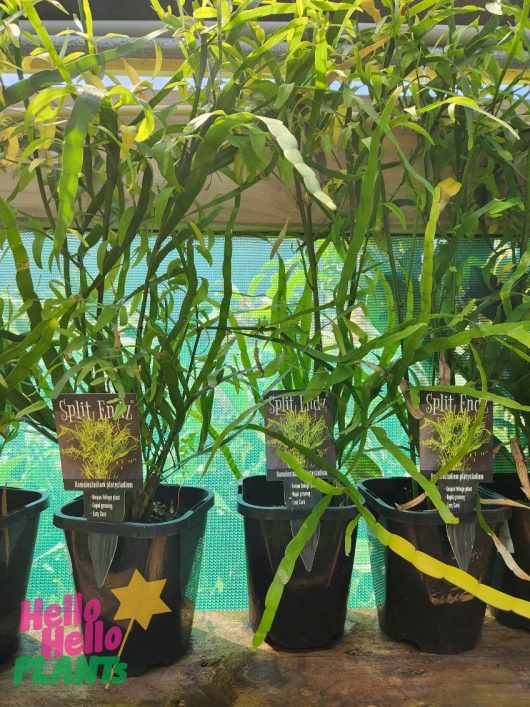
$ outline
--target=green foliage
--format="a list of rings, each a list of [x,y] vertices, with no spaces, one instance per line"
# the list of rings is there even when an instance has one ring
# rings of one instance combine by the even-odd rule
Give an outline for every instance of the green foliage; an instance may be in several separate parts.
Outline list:
[[[19,423],[11,411],[5,411],[0,418],[0,485],[7,483],[7,469],[2,462],[2,453],[9,442],[16,438],[18,433]]]
[[[282,39],[279,35],[248,57],[249,39],[238,24],[212,25],[195,2],[192,15],[178,19],[158,8],[164,22],[168,22],[184,58],[160,89],[154,78],[140,77],[125,63],[133,87],[122,85],[109,64],[155,42],[158,32],[109,50],[101,50],[93,36],[89,13],[83,12],[82,28],[73,32],[86,43],[87,55],[81,58],[68,53],[67,39],[59,51],[31,2],[23,6],[32,31],[19,33],[20,8],[7,8],[1,21],[7,29],[0,48],[0,62],[20,79],[1,90],[0,150],[4,165],[14,177],[13,190],[0,204],[1,242],[16,264],[16,286],[23,305],[14,329],[14,320],[0,332],[1,362],[0,396],[37,429],[53,437],[55,427],[48,400],[62,391],[136,393],[140,409],[143,463],[147,470],[146,490],[134,506],[134,515],[141,516],[153,496],[160,477],[216,444],[220,434],[210,424],[219,384],[237,376],[237,362],[229,355],[234,342],[226,332],[232,301],[232,236],[242,193],[280,165],[294,169],[309,192],[327,208],[335,207],[297,148],[297,140],[280,119],[263,111],[263,95],[253,87],[269,63],[272,49]],[[233,199],[233,216],[225,228],[221,284],[198,276],[199,262],[212,263],[213,225],[220,204]],[[211,176],[220,173],[232,180],[234,189],[205,206],[197,200]],[[45,217],[37,221],[17,206],[17,197],[33,182],[40,196]],[[196,444],[191,454],[182,427],[193,419]],[[147,276],[140,287],[131,285],[135,268],[147,263]],[[20,231],[26,226],[34,233],[30,256],[24,246]],[[6,353],[12,336],[21,337],[17,353],[27,352],[22,358]],[[50,68],[34,70],[35,56],[43,54]],[[36,282],[49,281],[49,290],[41,295]],[[29,40],[33,56],[23,56]],[[156,47],[157,67],[164,57]],[[23,110],[7,110],[19,101]],[[188,106],[184,126],[182,104]]]
[[[77,34],[87,43],[86,57],[70,57],[66,39],[58,52],[30,2],[23,2],[33,28],[30,44],[50,65],[24,78],[29,61],[18,42],[19,5],[10,5],[0,46],[2,67],[18,74],[19,82],[1,87],[1,156],[15,178],[12,192],[0,203],[1,241],[16,263],[17,304],[4,297],[0,335],[0,396],[45,434],[54,428],[47,400],[62,390],[137,393],[148,487],[135,508],[140,517],[165,470],[183,466],[183,429],[187,419],[197,421],[196,454],[214,453],[242,429],[261,429],[252,420],[261,407],[263,387],[305,390],[310,398],[325,390],[332,394],[338,469],[328,468],[311,449],[282,435],[285,447],[321,464],[346,490],[381,540],[424,569],[432,565],[376,525],[347,474],[371,451],[372,432],[394,413],[403,427],[406,449],[380,435],[379,443],[414,476],[417,472],[418,424],[399,388],[405,380],[412,397],[435,369],[441,354],[485,400],[516,400],[519,429],[530,439],[525,393],[528,361],[528,255],[530,219],[528,95],[522,86],[529,55],[525,32],[530,4],[501,3],[507,24],[485,6],[463,33],[455,2],[381,3],[376,28],[359,23],[362,3],[321,2],[193,3],[177,15],[152,2],[183,54],[163,88],[127,67],[133,87],[122,86],[107,63],[155,40],[149,36],[113,50],[100,51],[88,20]],[[274,275],[268,299],[239,316],[232,285],[232,244],[242,195],[269,175],[282,181],[292,192],[299,218],[271,235]],[[212,430],[212,411],[221,387],[247,385],[256,404],[223,430]],[[232,216],[224,229],[221,283],[199,278],[197,262],[214,263],[210,250],[220,205],[233,202]],[[489,254],[473,263],[484,292],[467,287],[461,244],[488,244]],[[31,181],[38,187],[46,217],[37,222],[15,203]],[[221,173],[234,187],[203,205],[198,198],[212,176]],[[287,569],[292,568],[311,528],[307,526],[289,550]],[[267,33],[259,20],[290,11],[292,18]],[[432,46],[430,31],[439,24],[448,26],[443,52]],[[422,483],[447,522],[454,522],[433,484]],[[374,292],[383,292],[388,311],[371,313],[366,306]],[[31,264],[19,233],[26,226],[34,233]],[[130,284],[137,263],[147,263],[147,276],[138,288]],[[393,233],[411,234],[411,248],[399,252]],[[290,238],[294,244],[291,262],[280,256],[280,245]],[[281,593],[278,582],[266,610],[269,622]],[[37,293],[39,280],[51,281],[44,297]],[[331,255],[340,258],[340,268],[328,270]],[[490,394],[484,383],[484,371],[496,390]],[[20,100],[24,110],[7,111]]]
[[[7,444],[15,438],[18,432],[19,423],[15,416],[9,411],[5,411],[0,418],[0,455]]]
[[[448,409],[435,419],[424,419],[422,427],[429,429],[430,436],[424,440],[424,444],[439,453],[440,466],[445,467],[455,454],[464,444],[468,444],[469,450],[465,457],[458,464],[458,472],[464,472],[468,470],[472,453],[480,448],[490,440],[490,434],[483,421],[474,427],[474,418],[468,413]]]
[[[94,479],[101,480],[118,478],[119,471],[128,455],[137,448],[137,441],[128,426],[120,425],[118,421],[107,418],[96,420],[84,417],[77,426],[70,428],[62,427],[58,434],[59,438],[73,439],[76,444],[63,447],[63,453],[82,462],[82,469],[86,479]]]
[[[435,483],[424,476],[418,469],[414,461],[401,449],[389,439],[384,429],[380,428],[374,428],[373,432],[377,439],[411,477],[413,481],[426,493],[443,520],[448,524],[456,524],[458,520],[443,501],[439,490]]]

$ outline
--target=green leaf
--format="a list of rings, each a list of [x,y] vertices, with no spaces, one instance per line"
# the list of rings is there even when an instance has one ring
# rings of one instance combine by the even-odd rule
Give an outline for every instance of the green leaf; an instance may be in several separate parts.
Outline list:
[[[345,533],[345,555],[350,556],[352,549],[352,539],[353,533],[357,527],[361,516],[360,514],[353,519],[348,523]]]
[[[138,131],[136,137],[136,142],[140,143],[144,141],[153,133],[155,126],[155,118],[153,110],[149,106],[144,106],[144,117],[140,123],[138,127]]]
[[[281,83],[278,89],[277,96],[273,107],[277,110],[281,109],[288,99],[292,93],[295,86],[295,83]]]
[[[98,71],[110,63],[118,59],[132,54],[150,44],[154,38],[166,32],[166,27],[154,31],[147,36],[132,40],[118,47],[101,52],[94,55],[88,55],[72,62],[65,66],[70,80],[86,72]],[[41,90],[64,80],[59,70],[55,69],[40,71],[5,88],[3,95],[3,102],[5,107],[24,101]]]
[[[336,206],[332,199],[322,191],[320,184],[314,172],[305,162],[302,155],[299,150],[296,138],[280,120],[274,118],[259,116],[255,116],[257,120],[263,122],[277,142],[284,156],[293,166],[302,177],[306,188],[313,196],[325,206],[331,210],[335,210]]]
[[[334,486],[312,473],[305,470],[295,456],[290,452],[277,449],[276,453],[279,458],[291,467],[301,481],[312,486],[316,489],[324,494],[335,495],[341,495],[345,493],[345,488],[340,486]]]
[[[39,336],[36,342],[29,350],[22,354],[14,367],[6,377],[6,386],[9,388],[14,388],[30,376],[30,372],[33,366],[39,362],[44,353],[49,350],[52,338],[58,326],[58,322],[55,318],[42,323],[38,329]],[[28,336],[32,336],[33,332]]]
[[[383,447],[385,447],[407,472],[427,494],[446,524],[457,524],[458,520],[443,501],[437,486],[423,476],[409,457],[389,439],[386,432],[383,428],[373,427],[372,432]]]
[[[44,400],[40,400],[24,408],[17,412],[16,417],[19,420],[33,413],[47,408],[47,404]]]
[[[98,113],[104,95],[101,90],[91,85],[83,87],[75,102],[69,119],[65,128],[64,144],[61,162],[61,174],[58,187],[59,203],[54,243],[54,252],[59,253],[66,238],[67,230],[70,226],[74,217],[76,195],[83,164],[83,151],[88,129],[94,118]]]

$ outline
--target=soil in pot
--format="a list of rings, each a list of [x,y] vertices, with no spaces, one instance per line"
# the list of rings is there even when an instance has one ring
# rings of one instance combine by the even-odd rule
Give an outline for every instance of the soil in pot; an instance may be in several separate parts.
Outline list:
[[[151,666],[171,664],[185,652],[189,644],[197,594],[207,512],[214,502],[213,493],[201,488],[164,485],[159,487],[157,501],[164,506],[170,507],[173,500],[178,499],[178,511],[175,518],[162,522],[128,522],[122,523],[89,521],[83,517],[83,499],[79,498],[65,505],[54,517],[54,524],[64,530],[71,559],[76,591],[82,593],[84,606],[92,599],[99,599],[104,633],[117,624],[125,635],[129,624],[128,620],[113,621],[121,603],[111,590],[127,587],[137,570],[146,582],[165,580],[160,592],[160,598],[171,611],[153,614],[147,629],[134,622],[123,651],[122,659],[127,665],[127,676],[141,675]],[[96,532],[119,535],[117,549],[103,586],[98,589],[88,545],[88,534]],[[116,655],[117,650],[102,650],[92,653],[96,655]]]
[[[48,505],[47,494],[19,489],[7,488],[7,516],[0,516],[0,664],[8,661],[16,651],[18,645],[21,608],[21,602],[25,600],[32,562],[38,527],[40,514]]]
[[[526,572],[530,574],[530,509],[511,507],[512,516],[508,523],[514,551],[513,556],[517,564]],[[495,565],[493,580],[494,587],[513,596],[530,601],[530,582],[518,578],[512,571],[508,569],[500,556],[498,556]],[[524,503],[530,504],[522,492],[519,479],[516,473],[508,474],[495,474],[493,483],[484,485],[504,497]],[[517,614],[496,609],[492,609],[495,618],[501,623],[512,628],[522,628],[530,630],[530,620]]]
[[[347,499],[336,498],[333,505],[325,511],[320,524],[320,535],[312,568],[309,573],[298,557],[291,579],[286,586],[267,640],[271,645],[288,648],[315,648],[324,646],[343,633],[355,550],[356,530],[352,538],[352,548],[349,557],[345,553],[345,531],[348,524],[358,513],[356,507],[348,504]],[[263,614],[266,594],[287,546],[292,538],[291,520],[307,517],[307,510],[291,510],[284,505],[283,482],[268,481],[264,475],[245,478],[239,487],[238,510],[244,518],[250,625],[256,631]]]
[[[480,638],[486,605],[468,593],[444,580],[427,576],[403,559],[379,543],[369,530],[369,544],[375,596],[380,626],[387,635],[395,640],[412,642],[422,651],[444,654],[462,652],[473,649]],[[399,511],[395,506],[412,499],[412,483],[410,478],[365,479],[359,486],[369,508],[384,527],[409,541],[418,549],[449,565],[458,566],[448,538],[445,525],[436,510]],[[496,550],[491,540],[477,524],[475,540],[467,572],[488,585],[491,579]],[[485,519],[496,533],[502,523],[511,516],[507,507],[484,510]]]

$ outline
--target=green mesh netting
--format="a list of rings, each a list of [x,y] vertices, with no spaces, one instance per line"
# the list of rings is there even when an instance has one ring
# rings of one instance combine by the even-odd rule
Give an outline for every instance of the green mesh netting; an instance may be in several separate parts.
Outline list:
[[[243,541],[243,523],[236,510],[237,484],[222,455],[218,454],[206,477],[201,478],[201,464],[189,465],[183,476],[175,476],[170,480],[206,485],[215,492],[216,504],[209,514],[198,593],[198,609],[232,610],[245,608],[247,604],[246,574]],[[10,482],[48,491],[50,498],[50,508],[42,515],[28,597],[44,597],[47,602],[62,601],[64,594],[73,591],[69,561],[62,532],[52,526],[52,511],[73,496],[63,490],[59,456],[56,447],[26,427],[6,450],[1,462]],[[269,261],[273,240],[239,237],[234,241],[233,281],[235,293],[234,304],[241,312],[253,307],[259,299],[269,297],[275,288],[276,263]],[[372,607],[374,602],[366,533],[361,524],[357,543],[349,606],[356,607]],[[264,440],[255,431],[241,434],[232,444],[231,451],[240,469],[246,474],[265,473]],[[221,429],[250,404],[250,399],[227,389],[216,406],[213,425]],[[369,323],[377,329],[384,329],[387,317],[387,306],[383,288],[377,288],[369,303]],[[339,260],[330,252],[322,266],[323,301],[329,301],[341,267]],[[221,278],[222,241],[218,238],[213,250],[213,266],[202,265],[213,290],[220,288]],[[6,256],[0,263],[0,292],[16,297],[13,263]],[[487,258],[488,248],[476,240],[462,256],[468,268],[478,268]],[[394,239],[397,260],[404,273],[407,269],[411,251],[409,238]],[[389,456],[379,450],[371,455],[385,475],[400,473]],[[288,264],[298,259],[294,242],[284,241],[279,252]],[[386,421],[387,432],[395,441],[404,442],[403,434],[395,421]],[[42,275],[36,283],[39,294],[49,294],[47,271],[34,270]],[[130,285],[137,286],[145,282],[145,267],[134,268]],[[421,248],[417,251],[412,270],[418,280],[421,266]],[[291,280],[294,289],[304,281],[302,269]],[[31,253],[31,237],[28,233],[25,243]],[[420,373],[428,381],[430,372],[424,368]],[[510,424],[499,419],[498,425]],[[387,269],[383,258],[382,269]],[[376,586],[376,596],[381,588]]]

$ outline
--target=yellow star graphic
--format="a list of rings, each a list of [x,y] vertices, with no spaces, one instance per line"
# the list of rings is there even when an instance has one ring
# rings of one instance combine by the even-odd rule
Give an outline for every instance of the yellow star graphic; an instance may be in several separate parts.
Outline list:
[[[147,581],[138,570],[135,569],[128,586],[111,590],[120,602],[120,606],[114,617],[115,621],[130,619],[131,623],[137,621],[143,629],[147,630],[153,615],[171,612],[170,608],[160,597],[167,580],[163,579],[151,581]]]
[[[114,617],[114,621],[129,619],[128,627],[122,640],[117,656],[121,656],[135,620],[146,631],[154,614],[171,613],[171,609],[161,598],[161,594],[166,583],[166,579],[147,581],[138,570],[135,570],[127,586],[111,590],[118,600],[120,604],[119,608]],[[110,677],[106,685],[107,690],[114,673],[114,668],[112,668]]]

